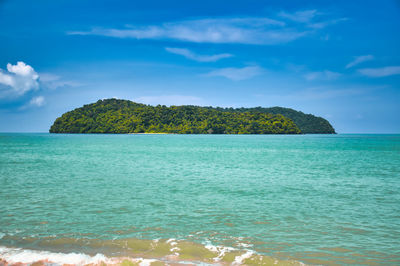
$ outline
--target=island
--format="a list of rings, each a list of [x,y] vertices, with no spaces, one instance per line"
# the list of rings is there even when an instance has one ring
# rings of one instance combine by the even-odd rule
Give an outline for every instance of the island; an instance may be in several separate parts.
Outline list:
[[[163,133],[186,134],[290,134],[313,133],[331,134],[336,132],[328,121],[322,118],[300,112],[292,109],[279,107],[265,108],[260,107],[250,108],[236,108],[204,107],[189,105],[168,107],[164,105],[151,106],[131,101],[112,98],[100,100],[65,113],[54,122],[49,131],[51,133],[112,133],[116,134],[139,133]]]

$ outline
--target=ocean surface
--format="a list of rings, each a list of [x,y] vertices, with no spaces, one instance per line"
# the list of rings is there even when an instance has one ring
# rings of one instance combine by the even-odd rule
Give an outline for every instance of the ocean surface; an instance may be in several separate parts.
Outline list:
[[[43,260],[52,265],[65,263],[80,264],[105,262],[111,263],[154,265],[173,263],[214,264],[273,264],[292,265],[307,264],[400,265],[400,135],[144,135],[69,135],[47,134],[13,134],[1,133],[0,139],[0,263],[30,263]]]

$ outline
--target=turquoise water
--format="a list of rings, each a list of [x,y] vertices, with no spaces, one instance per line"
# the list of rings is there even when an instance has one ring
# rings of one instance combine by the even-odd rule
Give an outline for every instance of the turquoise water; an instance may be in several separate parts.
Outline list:
[[[40,134],[5,134],[0,134],[0,238],[0,246],[67,252],[97,253],[99,246],[65,244],[55,247],[43,245],[42,239],[102,240],[121,239],[185,239],[194,243],[220,245],[249,250],[280,259],[292,259],[306,263],[369,264],[400,264],[400,135],[310,135],[288,136],[258,135],[62,135]],[[109,255],[123,254],[120,250],[100,250]]]

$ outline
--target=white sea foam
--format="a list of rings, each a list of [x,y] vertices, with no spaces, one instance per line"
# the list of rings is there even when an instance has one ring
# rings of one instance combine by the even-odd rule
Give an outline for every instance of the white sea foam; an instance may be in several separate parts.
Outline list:
[[[0,239],[1,239],[6,235],[4,233],[0,232]]]
[[[225,256],[226,252],[234,251],[235,249],[231,247],[219,246],[215,246],[209,243],[207,243],[204,247],[213,252],[219,253],[218,254],[218,256],[214,258],[214,261],[219,261]]]
[[[152,262],[158,261],[154,259],[139,259],[136,261],[138,261],[140,266],[150,266]]]
[[[103,262],[107,263],[112,261],[102,254],[97,254],[94,256],[90,256],[85,254],[79,253],[57,253],[46,251],[39,251],[17,248],[11,248],[0,246],[0,257],[10,263],[31,263],[44,260],[60,265],[65,264],[70,264],[81,265],[94,263],[93,264]]]
[[[247,259],[251,257],[254,253],[253,251],[249,250],[247,250],[247,252],[239,256],[236,256],[234,261],[233,264],[236,265],[241,265],[245,259]]]
[[[0,246],[0,258],[12,264],[16,263],[29,264],[39,261],[45,261],[50,263],[53,265],[60,265],[69,264],[78,265],[95,264],[99,264],[102,262],[109,264],[115,264],[119,262],[125,258],[109,258],[101,254],[97,254],[94,256],[90,256],[86,254],[78,253],[58,253],[46,251],[39,251],[26,249],[16,248],[11,248]],[[134,262],[139,263],[140,266],[150,266],[151,263],[157,261],[156,259],[130,258],[128,259]]]
[[[177,244],[177,242],[176,241],[172,241],[168,243],[172,246],[174,246],[169,250],[172,252],[174,252],[174,256],[179,256],[179,252],[177,252],[181,250],[180,248],[176,246]]]
[[[172,238],[170,239],[169,239],[165,242],[167,243],[174,247],[174,248],[171,249],[171,251],[174,251],[175,247],[178,243],[176,240],[177,239]],[[180,250],[179,247],[178,250]]]
[[[174,247],[170,249],[170,251],[174,252],[172,251],[178,251],[181,249],[177,247]]]
[[[252,244],[240,243],[236,244],[240,247],[248,248],[254,246]]]
[[[166,242],[166,243],[170,243],[173,244],[170,242],[175,242],[176,239],[172,238],[168,239]]]

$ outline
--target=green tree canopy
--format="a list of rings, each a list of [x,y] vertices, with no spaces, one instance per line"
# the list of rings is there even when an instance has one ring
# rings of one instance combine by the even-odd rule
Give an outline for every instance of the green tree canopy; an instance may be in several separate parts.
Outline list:
[[[302,130],[290,119],[281,114],[276,114],[258,111],[259,110],[231,109],[192,106],[172,106],[168,107],[163,105],[153,106],[141,104],[126,100],[112,99],[105,99],[76,109],[66,113],[56,119],[50,130],[51,133],[166,133],[189,134],[300,134]]]
[[[336,133],[334,129],[330,123],[325,119],[321,117],[317,117],[311,114],[304,114],[303,112],[294,110],[289,108],[277,107],[264,108],[262,107],[255,107],[253,108],[243,108],[233,109],[234,111],[241,112],[257,112],[273,114],[280,114],[292,120],[298,126],[302,133],[307,134],[334,134]],[[222,110],[228,111],[232,111],[232,108],[225,108]]]

